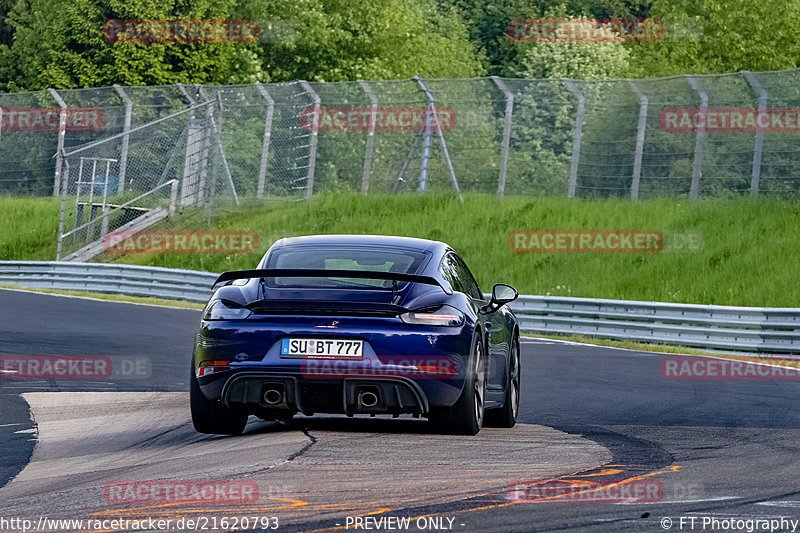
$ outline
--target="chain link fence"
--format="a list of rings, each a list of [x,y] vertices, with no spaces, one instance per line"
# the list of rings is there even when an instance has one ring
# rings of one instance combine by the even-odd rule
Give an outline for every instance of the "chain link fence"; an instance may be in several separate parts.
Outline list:
[[[220,86],[116,87],[0,94],[0,194],[16,196],[60,196],[63,200],[59,257],[82,258],[95,249],[82,250],[115,229],[144,227],[171,214],[196,212],[209,219],[215,211],[270,201],[298,201],[320,191],[351,190],[366,194],[437,190],[513,195],[648,199],[660,197],[699,198],[753,194],[795,198],[800,190],[800,156],[795,148],[800,138],[800,70],[631,80],[505,79],[501,78],[370,81],[328,83],[306,82]]]

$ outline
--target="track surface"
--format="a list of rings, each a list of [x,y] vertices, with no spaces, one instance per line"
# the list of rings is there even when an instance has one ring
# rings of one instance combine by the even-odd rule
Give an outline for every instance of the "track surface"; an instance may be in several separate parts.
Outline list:
[[[665,381],[658,375],[661,355],[530,339],[523,342],[523,383],[520,427],[510,430],[484,430],[477,439],[432,436],[416,421],[322,419],[299,420],[289,427],[254,421],[243,438],[228,439],[198,435],[191,430],[185,408],[186,364],[199,312],[150,307],[0,290],[0,355],[105,355],[115,357],[148,358],[150,373],[94,382],[0,381],[0,486],[30,462],[35,431],[26,405],[32,404],[41,439],[31,462],[17,479],[0,490],[0,519],[32,510],[52,516],[73,516],[95,504],[105,482],[135,471],[137,479],[223,479],[262,474],[272,481],[261,493],[284,499],[283,508],[260,512],[280,517],[283,531],[326,529],[345,524],[345,516],[373,512],[375,516],[415,517],[429,515],[454,518],[452,531],[532,531],[574,529],[593,531],[663,531],[661,519],[671,516],[674,530],[690,531],[687,520],[679,529],[679,516],[696,517],[695,531],[724,531],[723,527],[701,529],[701,517],[800,520],[800,383],[789,381]],[[641,475],[663,483],[663,500],[656,503],[510,502],[507,489],[510,481],[548,475],[542,465],[579,480],[622,480]],[[125,416],[108,419],[114,403],[91,395],[50,391],[108,391]],[[288,501],[315,502],[306,508]],[[573,467],[564,471],[561,459]],[[125,391],[140,391],[130,398]]]

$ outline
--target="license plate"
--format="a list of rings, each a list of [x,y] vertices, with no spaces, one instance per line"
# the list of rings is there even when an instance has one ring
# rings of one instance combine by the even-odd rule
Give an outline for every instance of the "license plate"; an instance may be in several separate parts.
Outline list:
[[[301,338],[286,338],[282,340],[281,355],[285,357],[302,357],[355,359],[361,359],[363,352],[363,341],[359,340],[345,339]]]

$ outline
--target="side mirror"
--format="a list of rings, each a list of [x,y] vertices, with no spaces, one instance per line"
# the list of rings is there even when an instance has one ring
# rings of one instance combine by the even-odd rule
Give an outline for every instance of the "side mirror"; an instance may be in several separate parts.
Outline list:
[[[495,284],[492,291],[492,295],[490,303],[482,308],[482,312],[490,312],[495,311],[501,307],[517,299],[518,293],[514,287],[504,284]]]

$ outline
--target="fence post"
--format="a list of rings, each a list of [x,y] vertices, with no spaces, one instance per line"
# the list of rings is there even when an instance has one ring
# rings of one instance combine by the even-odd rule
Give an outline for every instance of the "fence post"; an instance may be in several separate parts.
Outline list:
[[[432,97],[433,96],[426,93],[428,103],[428,107],[426,111],[426,119],[423,124],[423,144],[421,156],[421,161],[419,183],[418,190],[419,192],[427,190],[427,186],[429,166],[431,147],[432,133],[427,126],[427,110],[429,110],[433,104]],[[412,79],[419,84],[420,80],[419,76],[416,76]]]
[[[68,186],[62,187],[61,196],[60,214],[58,234],[57,247],[56,262],[61,259],[63,236],[64,232],[65,214],[65,206]],[[69,164],[67,159],[62,157],[64,164],[65,183],[68,183],[69,169]]]
[[[759,192],[759,187],[763,146],[764,130],[760,128],[757,128],[755,139],[751,183],[751,196],[757,196]],[[755,73],[748,71],[742,71],[747,81],[758,97],[758,102],[759,110],[766,109],[768,94],[759,81]]]
[[[310,144],[309,164],[307,178],[306,195],[306,199],[310,200],[313,194],[314,178],[316,159],[318,138],[319,122],[319,118],[321,103],[321,99],[306,80],[300,80],[300,84],[311,97],[314,104],[314,116],[318,122],[316,127],[312,127],[312,134]]]
[[[368,194],[370,174],[374,142],[375,126],[378,102],[376,95],[367,82],[362,80],[357,80],[371,101],[371,110],[369,127],[365,150],[365,156],[362,181],[362,193],[365,197]]]
[[[119,167],[117,194],[123,193],[127,166],[127,162],[129,147],[129,135],[127,135],[131,127],[132,111],[132,101],[121,86],[115,84],[113,87],[125,103],[125,113],[123,131],[126,135],[122,136],[122,143]]]
[[[257,83],[256,86],[263,97],[267,100],[268,106],[266,118],[264,135],[262,143],[262,152],[259,172],[257,192],[257,198],[262,199],[264,194],[265,182],[266,176],[271,135],[271,129],[274,112],[274,100],[269,94],[265,87],[261,83]]]
[[[573,140],[573,150],[571,162],[569,183],[568,192],[568,197],[571,198],[575,195],[577,183],[577,175],[580,152],[582,129],[582,125],[585,109],[585,98],[572,80],[564,78],[563,80],[568,90],[577,97],[578,103],[576,115],[576,121]]]
[[[238,196],[224,149],[222,138],[223,103],[220,90],[216,92],[217,105],[219,109],[219,116],[215,122],[213,112],[213,102],[201,86],[198,93],[209,102],[208,107],[209,110],[208,115],[210,120],[215,143],[217,145],[221,160],[222,165],[225,171],[228,183],[231,189],[234,200],[237,206],[239,205],[239,200]],[[208,172],[208,155],[204,153],[204,162],[205,166],[203,170],[204,174]],[[216,187],[212,184],[211,191],[211,195],[212,201],[216,194]],[[212,183],[216,184],[216,178],[214,175]]]
[[[504,121],[503,138],[501,152],[500,170],[498,182],[498,190],[497,195],[499,200],[502,200],[504,196],[507,174],[507,167],[509,152],[510,136],[512,124],[512,119],[514,99],[513,93],[509,90],[503,81],[498,76],[492,76],[491,78],[500,90],[504,93],[506,101],[504,116]]]
[[[59,196],[62,185],[62,177],[61,173],[64,162],[63,153],[64,155],[64,147],[66,127],[66,104],[56,90],[52,88],[48,90],[61,108],[59,121],[59,125],[57,142],[56,167],[55,171],[54,196]]]
[[[198,141],[196,133],[195,115],[194,108],[189,113],[187,129],[183,176],[181,186],[181,206],[192,205],[198,203],[200,198],[199,192],[199,181],[198,176],[192,176],[192,169],[201,164],[197,162],[198,155],[195,145]],[[177,83],[176,85],[192,107],[194,107],[196,102],[194,97],[190,95],[182,83]]]
[[[636,148],[634,162],[631,190],[631,197],[634,201],[638,200],[639,196],[640,181],[644,141],[646,129],[646,124],[648,105],[648,98],[633,80],[627,80],[633,92],[639,97],[640,103],[640,109],[637,129]]]
[[[179,183],[177,179],[171,179],[170,193],[169,214],[170,217],[174,216],[176,212],[176,208],[178,191],[178,187]]]
[[[705,128],[698,128],[696,136],[695,148],[692,172],[692,179],[690,191],[690,200],[697,200],[699,195],[699,184],[702,173],[702,160],[705,132]],[[707,93],[699,88],[696,79],[690,75],[686,75],[687,79],[692,89],[696,91],[700,97],[701,101],[700,108],[702,115],[708,106],[708,98]]]
[[[428,124],[429,116],[435,121],[436,128],[442,149],[443,155],[445,159],[453,185],[459,196],[459,200],[463,203],[463,198],[455,174],[454,170],[442,132],[437,112],[435,108],[435,99],[433,95],[419,75],[412,78],[417,82],[421,89],[425,94],[428,101],[428,106],[423,127],[426,133],[432,133]],[[427,174],[428,168],[425,154],[423,151],[423,157],[425,164],[425,188],[427,188]],[[430,154],[430,138],[425,138],[428,143],[428,150],[427,157],[429,160]],[[421,186],[422,188],[422,175],[421,177]]]

